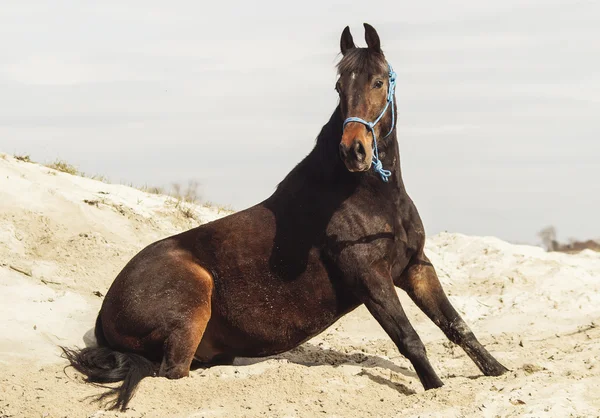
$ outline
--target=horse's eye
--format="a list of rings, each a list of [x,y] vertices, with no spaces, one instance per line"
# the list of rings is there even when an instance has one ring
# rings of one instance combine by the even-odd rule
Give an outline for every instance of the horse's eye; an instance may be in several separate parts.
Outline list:
[[[383,85],[383,81],[379,80],[377,80],[374,85],[374,88],[378,89],[382,87]]]
[[[340,93],[340,85],[339,80],[337,83],[336,81],[335,90],[336,92]]]

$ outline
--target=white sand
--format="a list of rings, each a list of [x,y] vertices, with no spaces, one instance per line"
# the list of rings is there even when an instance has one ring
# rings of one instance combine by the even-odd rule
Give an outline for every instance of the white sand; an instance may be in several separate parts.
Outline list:
[[[149,194],[124,186],[107,184],[62,173],[7,157],[0,159],[0,416],[51,417],[123,416],[132,417],[254,417],[393,417],[600,416],[600,254],[587,251],[577,255],[547,253],[536,247],[513,245],[492,237],[471,237],[458,234],[439,234],[428,241],[427,250],[454,305],[491,352],[512,371],[499,378],[484,378],[462,350],[448,342],[440,331],[399,291],[402,302],[428,349],[430,359],[444,381],[444,388],[424,392],[411,366],[364,308],[359,308],[319,336],[293,351],[270,359],[238,359],[235,366],[222,366],[192,372],[189,378],[173,381],[160,378],[144,379],[127,412],[104,411],[84,397],[101,393],[70,368],[64,375],[65,361],[59,357],[58,344],[83,346],[91,331],[102,299],[93,292],[104,294],[120,269],[142,246],[197,224],[181,214],[169,198]],[[202,223],[225,215],[211,209],[195,206],[196,216]]]

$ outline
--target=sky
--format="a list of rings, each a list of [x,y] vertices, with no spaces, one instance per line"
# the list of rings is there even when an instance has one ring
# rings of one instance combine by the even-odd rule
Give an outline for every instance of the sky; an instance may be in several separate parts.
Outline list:
[[[561,240],[600,238],[600,2],[592,0],[415,1],[243,1],[211,2],[185,1],[74,1],[4,0],[0,14],[0,152],[29,155],[37,162],[65,159],[87,174],[103,174],[114,182],[158,186],[199,181],[202,199],[242,210],[267,198],[287,173],[313,148],[315,138],[337,104],[335,64],[339,59],[339,39],[344,26],[350,25],[356,45],[364,46],[363,21],[377,28],[385,54],[397,73],[398,136],[403,174],[407,189],[417,206],[429,235],[444,231],[497,236],[508,241],[536,243],[538,230],[554,224]]]

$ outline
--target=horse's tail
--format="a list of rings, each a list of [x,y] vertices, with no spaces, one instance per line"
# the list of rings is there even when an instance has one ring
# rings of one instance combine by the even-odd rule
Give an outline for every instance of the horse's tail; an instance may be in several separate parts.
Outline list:
[[[143,378],[156,375],[156,365],[146,358],[137,354],[126,352],[120,352],[108,347],[102,331],[99,314],[96,324],[95,334],[100,346],[96,347],[88,347],[81,349],[72,349],[61,347],[65,357],[75,369],[86,376],[85,381],[107,389],[108,391],[98,396],[95,400],[101,402],[107,400],[110,409],[118,409],[125,410],[134,393],[137,386]],[[119,386],[111,387],[102,384],[116,382],[122,382]]]

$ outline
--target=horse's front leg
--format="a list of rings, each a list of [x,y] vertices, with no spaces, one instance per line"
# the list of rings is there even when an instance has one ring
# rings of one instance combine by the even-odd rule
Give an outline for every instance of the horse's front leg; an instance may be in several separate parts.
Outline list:
[[[416,304],[445,334],[450,340],[461,347],[475,363],[484,374],[490,376],[499,376],[508,370],[490,354],[477,339],[465,322],[451,304],[444,292],[433,266],[424,254],[423,254],[412,262],[399,277],[395,278],[395,284],[404,289]]]
[[[389,269],[384,266],[371,265],[368,271],[360,273],[353,284],[354,289],[356,294],[394,342],[402,355],[410,360],[422,384],[426,390],[441,387],[443,384],[428,360],[425,347],[420,338],[410,323],[398,298]]]

